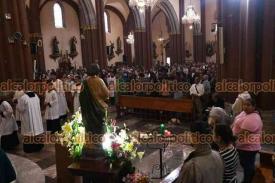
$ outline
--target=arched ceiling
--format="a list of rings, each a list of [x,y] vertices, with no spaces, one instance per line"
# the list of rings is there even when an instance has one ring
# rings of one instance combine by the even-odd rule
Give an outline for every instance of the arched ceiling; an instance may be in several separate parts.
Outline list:
[[[111,6],[115,8],[119,11],[120,11],[123,16],[124,16],[124,17],[126,21],[129,15],[129,10],[128,5],[125,0],[105,0],[105,5],[107,5]]]
[[[30,6],[30,0],[25,0],[25,6],[28,7]]]
[[[30,5],[30,0],[25,0],[25,4],[28,8]],[[48,0],[40,0],[40,6],[43,5],[44,2]],[[71,0],[73,1],[78,4],[79,4],[79,0]],[[38,1],[39,0],[37,0],[37,1]]]
[[[162,10],[157,6],[153,8],[152,11],[152,18],[156,16],[157,13],[160,13],[158,12]]]
[[[40,0],[40,6],[42,6],[45,1],[48,1],[46,0]],[[71,0],[73,1],[78,4],[79,4],[79,0]]]

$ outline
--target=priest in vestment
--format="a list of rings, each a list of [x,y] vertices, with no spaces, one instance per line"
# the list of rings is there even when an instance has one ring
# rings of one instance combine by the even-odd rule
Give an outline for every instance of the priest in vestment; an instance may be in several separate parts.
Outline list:
[[[99,66],[97,65],[92,65],[90,69],[88,71],[89,77],[85,80],[83,82],[82,90],[79,97],[83,121],[85,127],[88,132],[92,132],[94,134],[103,134],[104,132],[104,119],[108,106],[105,101],[107,100],[109,96],[109,92],[107,87],[104,82],[98,75],[100,71]]]
[[[44,145],[39,142],[39,141],[42,136],[44,132],[42,121],[41,111],[40,106],[40,100],[38,96],[33,92],[29,91],[30,92],[27,92],[21,97],[18,100],[17,108],[21,115],[22,115],[21,134],[22,134],[24,138],[23,143],[23,148],[24,152],[29,153],[36,152],[40,151],[43,147]]]

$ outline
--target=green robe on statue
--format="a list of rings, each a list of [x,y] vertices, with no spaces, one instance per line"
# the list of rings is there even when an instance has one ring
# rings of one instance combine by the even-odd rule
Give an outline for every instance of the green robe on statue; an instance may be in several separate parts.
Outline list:
[[[85,126],[87,132],[91,132],[94,134],[103,134],[104,132],[104,124],[105,110],[100,104],[96,98],[92,90],[91,92],[86,79],[84,82],[83,80],[83,88],[81,92],[79,97],[81,109],[82,117],[84,126]]]

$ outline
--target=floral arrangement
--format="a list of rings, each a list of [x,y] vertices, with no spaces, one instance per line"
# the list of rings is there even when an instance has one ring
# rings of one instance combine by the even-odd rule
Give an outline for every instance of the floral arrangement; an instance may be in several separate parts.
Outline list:
[[[81,157],[83,148],[85,144],[85,129],[82,122],[82,116],[80,112],[78,111],[73,115],[71,120],[70,121],[65,123],[62,127],[62,129],[61,133],[58,133],[60,143],[62,144],[60,145],[67,147],[71,157],[74,159],[78,159]]]
[[[135,136],[130,134],[125,124],[123,128],[118,128],[120,127],[116,126],[116,121],[114,120],[109,120],[106,116],[105,121],[105,127],[106,131],[103,137],[103,140],[102,145],[103,149],[106,153],[108,158],[112,163],[116,161],[130,161],[136,158],[137,157],[142,158],[144,154],[144,152],[138,152],[137,150],[137,146],[139,143],[136,137]]]
[[[149,183],[150,181],[149,177],[141,173],[132,173],[134,174],[129,174],[121,180],[125,183]]]

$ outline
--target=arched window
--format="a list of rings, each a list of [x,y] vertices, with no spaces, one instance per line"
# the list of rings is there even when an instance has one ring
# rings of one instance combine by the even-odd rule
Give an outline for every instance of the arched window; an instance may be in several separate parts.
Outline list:
[[[62,9],[59,3],[55,3],[53,7],[54,17],[54,21],[56,29],[57,28],[64,28],[63,15]]]
[[[107,33],[111,33],[110,24],[110,16],[105,10],[104,15],[105,32]]]

